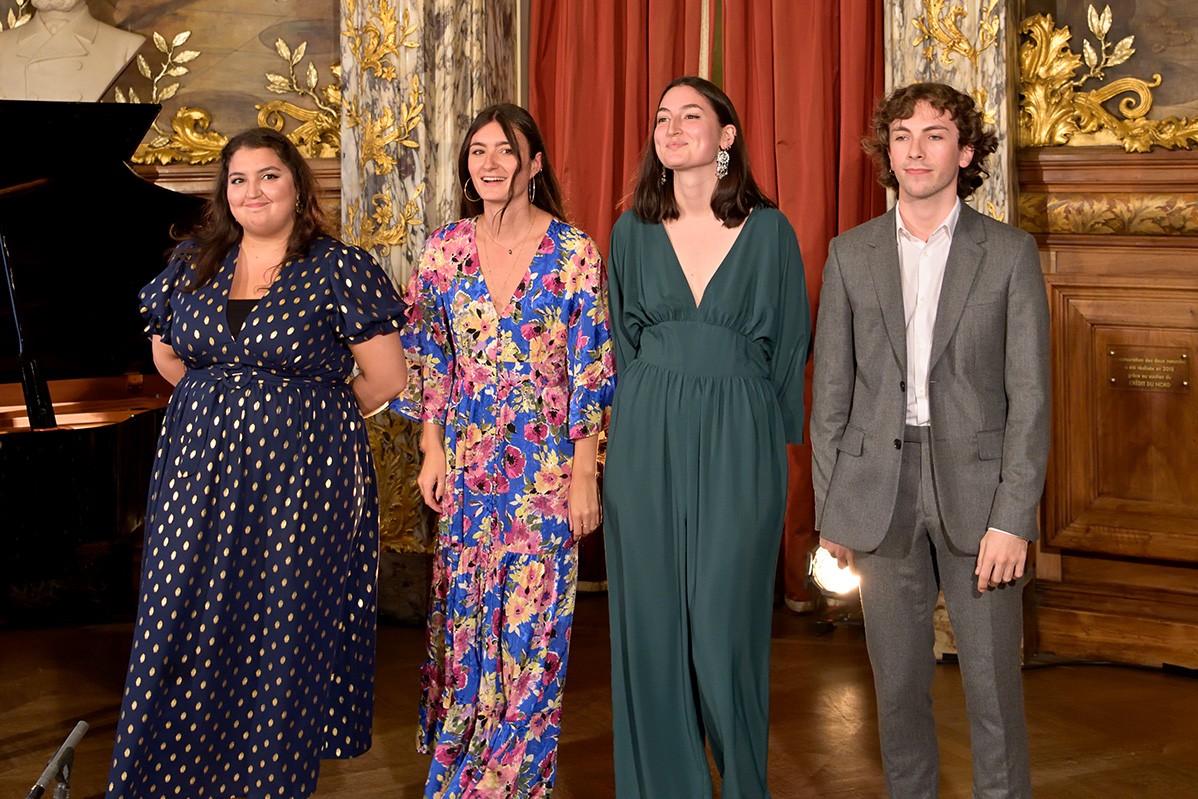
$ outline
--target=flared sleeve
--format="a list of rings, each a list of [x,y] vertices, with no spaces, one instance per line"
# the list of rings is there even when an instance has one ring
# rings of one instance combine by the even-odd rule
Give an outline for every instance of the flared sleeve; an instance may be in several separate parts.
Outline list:
[[[564,242],[563,281],[566,291],[564,307],[566,313],[567,355],[570,389],[568,419],[570,440],[576,440],[597,434],[607,427],[615,386],[615,357],[610,329],[605,272],[601,258],[592,240],[579,230],[573,240]]]
[[[804,268],[795,232],[787,220],[779,213],[779,224],[777,229],[779,261],[778,323],[771,367],[771,378],[777,394],[782,414],[787,442],[793,444],[803,443],[805,370],[810,352],[812,331],[810,305],[806,287]]]
[[[445,229],[441,229],[430,236],[424,247],[418,268],[409,281],[403,296],[408,308],[408,323],[403,332],[402,339],[410,377],[404,391],[390,406],[392,410],[418,422],[428,421],[445,425],[455,363],[446,293],[454,265],[445,250]]]

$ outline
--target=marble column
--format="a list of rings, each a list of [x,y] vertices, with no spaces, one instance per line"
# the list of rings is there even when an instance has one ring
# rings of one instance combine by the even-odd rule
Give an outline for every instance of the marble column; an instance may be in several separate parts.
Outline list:
[[[416,266],[427,233],[457,216],[459,188],[456,163],[461,138],[474,114],[490,103],[514,99],[516,67],[513,43],[516,20],[516,0],[341,0],[342,108],[342,234],[345,240],[368,249],[401,288]],[[421,458],[418,448],[419,426],[387,410],[368,420],[377,473],[381,507],[380,534],[383,556],[380,563],[379,600],[382,615],[403,621],[418,622],[424,617],[430,558],[435,537],[435,518],[424,506],[415,482]]]
[[[887,91],[917,81],[944,82],[968,93],[978,101],[987,122],[996,128],[1000,145],[989,161],[991,176],[969,201],[975,209],[1004,221],[1016,221],[1015,148],[1017,144],[1018,64],[1015,48],[1018,24],[1018,0],[886,0],[885,65]]]

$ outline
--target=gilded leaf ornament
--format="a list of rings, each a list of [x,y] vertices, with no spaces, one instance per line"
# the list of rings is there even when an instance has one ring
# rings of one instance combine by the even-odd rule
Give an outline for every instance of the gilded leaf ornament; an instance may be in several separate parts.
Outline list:
[[[346,221],[344,237],[347,242],[364,248],[377,249],[383,255],[389,254],[391,247],[400,245],[404,242],[411,227],[423,224],[419,200],[424,188],[422,183],[406,202],[397,220],[392,199],[388,194],[378,193],[372,198],[373,212],[359,218],[361,202],[356,199],[345,203]]]
[[[297,70],[306,54],[307,42],[302,42],[293,49],[280,37],[275,43],[275,51],[288,65],[288,75],[266,72],[267,90],[276,94],[294,94],[301,99],[307,99],[315,108],[307,108],[288,101],[278,100],[256,105],[259,125],[283,132],[289,119],[301,123],[286,134],[304,156],[311,158],[329,158],[339,156],[341,149],[340,118],[341,114],[340,65],[329,68],[333,79],[328,84],[321,86],[318,69],[311,61],[297,75]]]
[[[380,511],[380,545],[384,550],[394,552],[430,552],[434,537],[436,523],[425,518],[431,513],[424,504],[416,479],[423,457],[419,450],[420,425],[392,412],[384,412],[368,418],[366,422],[375,461]]]
[[[410,81],[407,98],[400,104],[398,114],[390,107],[384,107],[376,117],[354,100],[346,108],[345,116],[347,129],[356,130],[358,137],[358,166],[361,174],[372,173],[377,176],[388,176],[396,169],[402,148],[415,149],[420,146],[414,135],[421,120],[424,107],[423,95],[418,76],[414,74]],[[345,202],[346,220],[344,233],[346,240],[366,249],[379,248],[383,254],[404,242],[409,228],[423,224],[419,200],[425,186],[419,183],[396,220],[393,200],[388,193],[376,193],[373,198],[374,211],[370,214],[362,213],[360,200],[355,199]]]
[[[16,0],[14,6],[8,9],[6,21],[0,21],[0,30],[13,29],[21,26],[27,23],[32,17],[32,13],[29,8],[30,4],[30,0]]]
[[[1088,26],[1097,41],[1097,47],[1085,39],[1081,56],[1073,51],[1070,44],[1072,37],[1068,26],[1057,28],[1052,15],[1036,15],[1024,20],[1019,27],[1022,40],[1019,50],[1021,85],[1019,132],[1021,146],[1121,144],[1127,152],[1146,152],[1153,147],[1186,148],[1198,140],[1198,118],[1147,119],[1153,101],[1152,89],[1161,85],[1162,77],[1155,73],[1150,81],[1129,77],[1106,82],[1106,69],[1128,61],[1135,53],[1133,36],[1128,36],[1111,45],[1107,40],[1113,21],[1109,5],[1100,14],[1092,4],[1088,10]],[[1091,91],[1077,91],[1089,79],[1101,84]],[[1118,116],[1106,109],[1106,103],[1118,97]],[[1084,66],[1086,70],[1079,78],[1075,76]]]
[[[153,140],[150,144],[143,144],[139,146],[132,159],[135,163],[146,164],[156,163],[161,164],[182,163],[199,164],[208,163],[217,159],[228,138],[221,133],[211,130],[212,115],[202,109],[181,107],[171,121],[171,132]]]
[[[1001,12],[995,10],[1000,0],[985,0],[980,10],[976,43],[972,42],[961,30],[960,23],[968,14],[963,5],[955,4],[950,7],[947,0],[922,0],[923,14],[911,22],[918,32],[912,43],[915,47],[926,45],[921,53],[930,62],[938,58],[942,65],[949,66],[953,64],[955,54],[964,57],[976,68],[980,54],[987,49],[994,46],[1000,34],[1002,21]]]
[[[361,73],[372,72],[376,78],[390,81],[396,79],[396,67],[393,58],[398,56],[401,47],[415,48],[419,45],[413,40],[418,26],[411,21],[409,10],[405,9],[401,18],[397,17],[395,5],[387,0],[382,0],[377,7],[377,17],[357,30],[348,22],[342,34],[345,38]],[[344,20],[353,20],[357,11],[357,0],[345,0]]]

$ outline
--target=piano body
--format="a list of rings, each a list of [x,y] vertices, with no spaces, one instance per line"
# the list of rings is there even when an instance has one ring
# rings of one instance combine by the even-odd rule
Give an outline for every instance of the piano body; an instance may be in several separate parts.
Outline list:
[[[156,105],[0,101],[0,230],[7,243],[11,286],[0,277],[0,624],[95,620],[133,614],[146,491],[158,433],[171,388],[155,371],[138,311],[137,291],[164,267],[174,225],[186,229],[200,212],[203,201],[146,183],[126,164],[157,113]],[[52,401],[52,422],[38,405],[38,376],[27,367],[30,356],[35,359]]]

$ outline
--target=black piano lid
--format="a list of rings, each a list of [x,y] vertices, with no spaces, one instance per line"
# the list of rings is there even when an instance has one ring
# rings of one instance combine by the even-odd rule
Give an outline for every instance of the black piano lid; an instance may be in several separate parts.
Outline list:
[[[154,370],[138,310],[137,291],[164,268],[174,226],[185,230],[198,215],[203,201],[155,186],[139,177],[127,164],[161,108],[153,104],[79,103],[1,100],[0,105],[0,228],[8,241],[26,343],[35,354],[47,379],[99,377]],[[18,382],[17,342],[6,295],[0,303],[0,383]]]

